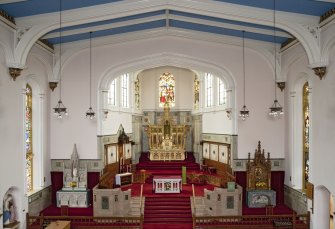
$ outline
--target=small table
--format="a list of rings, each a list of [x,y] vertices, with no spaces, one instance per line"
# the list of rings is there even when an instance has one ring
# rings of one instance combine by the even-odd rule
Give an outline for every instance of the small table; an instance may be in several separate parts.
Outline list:
[[[153,189],[155,193],[180,193],[182,190],[182,180],[181,176],[154,176],[153,181]]]

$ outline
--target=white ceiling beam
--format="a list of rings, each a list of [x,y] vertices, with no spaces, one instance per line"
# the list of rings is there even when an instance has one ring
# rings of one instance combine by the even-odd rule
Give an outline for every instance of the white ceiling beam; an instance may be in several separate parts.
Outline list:
[[[210,26],[219,27],[225,29],[230,29],[249,32],[254,33],[262,34],[271,36],[274,35],[273,28],[272,30],[266,29],[257,28],[250,26],[246,26],[228,23],[214,21],[203,19],[193,18],[184,16],[176,15],[170,15],[170,19],[186,22],[193,23]],[[276,31],[276,36],[284,37],[289,38],[293,38],[291,37],[293,36],[286,32],[280,31]]]
[[[165,15],[155,15],[157,16],[152,16],[144,18],[135,19],[121,22],[117,22],[112,24],[108,24],[104,25],[94,26],[83,28],[70,30],[66,31],[62,31],[62,36],[67,36],[92,32],[95,32],[104,30],[108,30],[117,28],[122,27],[144,23],[160,20],[165,20]],[[44,36],[43,35],[43,39],[47,39],[59,37],[60,36],[59,32],[53,32],[55,33],[50,33]]]

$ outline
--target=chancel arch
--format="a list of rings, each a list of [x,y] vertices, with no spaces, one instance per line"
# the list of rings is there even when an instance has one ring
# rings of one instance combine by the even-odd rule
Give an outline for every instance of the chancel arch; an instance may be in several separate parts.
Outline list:
[[[229,95],[229,101],[227,105],[230,108],[234,109],[235,103],[235,80],[232,73],[230,72],[228,68],[209,63],[205,60],[184,55],[172,53],[161,53],[163,54],[158,54],[137,58],[121,65],[115,66],[111,66],[102,73],[98,85],[99,90],[98,97],[98,104],[99,110],[106,110],[106,95],[109,85],[115,77],[126,72],[133,73],[133,75],[137,75],[137,73],[146,69],[150,69],[169,66],[177,68],[188,69],[194,72],[193,77],[196,72],[200,74],[202,73],[209,72],[223,80]],[[98,134],[105,134],[103,126],[105,121],[102,113],[98,117]],[[231,130],[232,134],[236,133],[236,120],[232,119]],[[158,86],[155,93],[157,96],[157,109],[158,107]],[[178,95],[178,82],[176,82],[176,92]],[[126,133],[129,129],[125,126]],[[193,84],[193,78],[192,80],[192,86]],[[193,96],[192,94],[190,101]]]

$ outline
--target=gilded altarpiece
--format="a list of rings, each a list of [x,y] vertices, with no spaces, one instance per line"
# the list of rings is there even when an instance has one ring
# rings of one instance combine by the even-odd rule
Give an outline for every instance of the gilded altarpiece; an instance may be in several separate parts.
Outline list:
[[[267,158],[265,158],[265,154],[264,149],[262,151],[260,140],[258,143],[258,148],[255,150],[254,159],[252,162],[250,158],[250,152],[248,156],[247,169],[247,202],[249,207],[253,207],[255,208],[260,207],[264,207],[267,205],[271,205],[276,206],[276,192],[271,189],[271,168],[270,153],[267,154]]]
[[[185,160],[185,145],[186,141],[187,125],[178,125],[174,124],[175,121],[171,119],[169,105],[167,102],[164,107],[164,115],[158,124],[148,126],[148,136],[150,156],[151,160]]]

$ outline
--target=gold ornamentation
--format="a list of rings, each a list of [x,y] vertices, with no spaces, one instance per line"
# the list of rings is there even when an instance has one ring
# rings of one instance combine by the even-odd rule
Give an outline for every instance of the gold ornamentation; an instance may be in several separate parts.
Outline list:
[[[283,91],[285,87],[285,82],[277,82],[278,89],[279,87],[281,91]]]
[[[315,75],[319,76],[320,80],[322,80],[322,79],[326,73],[326,67],[315,67],[317,68],[313,68]]]
[[[49,86],[52,91],[55,91],[53,90],[57,87],[58,83],[59,82],[49,82]]]
[[[14,82],[18,76],[20,76],[22,69],[18,68],[9,68],[9,72],[10,76],[13,78]]]

